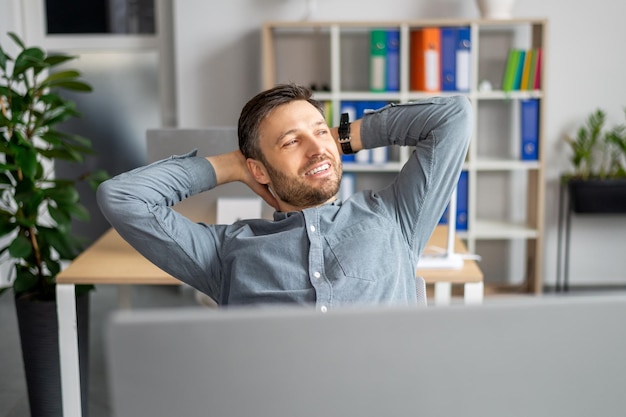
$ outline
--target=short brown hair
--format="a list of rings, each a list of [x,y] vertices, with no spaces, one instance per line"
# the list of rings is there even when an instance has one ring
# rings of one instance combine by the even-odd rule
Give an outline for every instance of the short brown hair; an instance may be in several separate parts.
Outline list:
[[[263,159],[258,142],[259,136],[259,127],[264,118],[273,110],[279,106],[298,100],[304,100],[308,102],[318,109],[323,116],[324,114],[323,108],[320,102],[312,98],[312,92],[309,88],[292,83],[277,85],[256,95],[246,103],[241,112],[238,123],[238,130],[239,148],[245,157],[259,160]]]

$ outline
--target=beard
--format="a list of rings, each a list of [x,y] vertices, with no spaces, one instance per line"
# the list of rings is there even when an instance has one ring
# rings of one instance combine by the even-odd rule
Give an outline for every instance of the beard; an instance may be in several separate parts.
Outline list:
[[[312,186],[298,176],[291,176],[275,169],[265,161],[265,166],[271,181],[271,187],[273,192],[283,201],[295,207],[304,208],[319,206],[323,204],[336,195],[339,190],[342,173],[341,165],[334,160],[329,158],[317,158],[310,162],[303,172],[310,170],[313,165],[319,162],[324,161],[328,162],[335,175],[324,178],[319,186]]]

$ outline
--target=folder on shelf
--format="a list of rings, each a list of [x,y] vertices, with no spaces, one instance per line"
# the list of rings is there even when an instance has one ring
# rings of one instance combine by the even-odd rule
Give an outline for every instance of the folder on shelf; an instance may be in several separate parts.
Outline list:
[[[323,106],[326,123],[330,126],[334,126],[333,119],[333,110],[332,101],[324,101],[322,104]]]
[[[458,182],[457,191],[457,201],[456,230],[468,231],[468,171],[462,171]]]
[[[537,52],[535,54],[537,57],[537,61],[533,67],[535,71],[535,75],[533,83],[533,90],[539,90],[541,87],[541,60],[542,52],[543,52],[541,48],[537,48],[535,52]]]
[[[520,49],[517,50],[518,58],[516,63],[515,74],[513,85],[513,90],[520,90],[520,88],[522,77],[523,70],[526,51]]]
[[[436,27],[425,27],[411,31],[411,42],[410,53],[411,57],[410,82],[411,90],[418,91],[435,92],[440,90],[440,48],[440,28]]]
[[[386,76],[385,72],[386,68],[387,42],[387,32],[382,29],[372,29],[370,33],[370,90],[374,92],[380,92],[385,91],[386,80]]]
[[[502,83],[502,91],[509,91],[518,90],[521,82],[524,59],[525,54],[523,50],[512,48],[509,51]]]
[[[390,29],[386,31],[386,64],[385,73],[386,81],[385,90],[393,92],[400,90],[400,64],[399,59],[400,50],[399,52],[400,38],[400,31],[397,29]]]
[[[531,57],[529,65],[528,78],[527,84],[525,90],[533,90],[534,88],[535,79],[537,71],[538,53],[537,49],[531,49]]]
[[[467,231],[468,229],[468,171],[462,171],[457,184],[456,199],[456,213],[455,220],[456,230]],[[439,222],[440,225],[445,225],[449,224],[450,210],[450,205],[448,205],[445,210]]]
[[[457,35],[456,40],[457,44],[456,49],[456,90],[462,92],[466,92],[470,90],[470,72],[471,64],[470,60],[471,40],[471,34],[470,27],[459,27],[457,30]]]
[[[441,91],[453,91],[457,90],[456,75],[457,39],[457,28],[453,27],[443,27],[440,29],[441,39],[440,43],[441,49]]]
[[[520,86],[519,90],[529,90],[532,64],[533,57],[535,52],[531,49],[526,51],[525,50],[525,55],[524,59],[521,79]]]
[[[526,99],[520,101],[520,112],[521,142],[521,160],[538,160],[539,122],[539,99]]]

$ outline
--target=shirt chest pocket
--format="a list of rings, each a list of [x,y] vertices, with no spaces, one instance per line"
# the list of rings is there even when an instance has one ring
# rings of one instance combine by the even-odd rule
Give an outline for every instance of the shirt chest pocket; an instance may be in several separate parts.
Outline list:
[[[393,265],[394,255],[398,249],[398,243],[392,229],[378,223],[363,222],[341,232],[337,234],[327,235],[325,239],[328,246],[327,275],[335,275],[335,278],[340,278],[336,275],[370,281],[375,281],[397,269]]]

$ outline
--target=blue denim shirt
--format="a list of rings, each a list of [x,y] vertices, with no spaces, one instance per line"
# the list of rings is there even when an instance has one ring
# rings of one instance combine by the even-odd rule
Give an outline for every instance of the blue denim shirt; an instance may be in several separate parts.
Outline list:
[[[415,150],[392,184],[381,190],[358,192],[349,199],[295,212],[276,212],[273,219],[242,220],[230,225],[210,225],[193,222],[172,209],[173,205],[192,195],[212,189],[216,186],[216,175],[211,163],[193,153],[171,157],[117,176],[103,183],[98,189],[98,199],[102,212],[122,237],[153,263],[180,280],[205,293],[222,305],[237,305],[257,303],[294,303],[313,304],[322,311],[335,307],[358,304],[382,304],[411,305],[416,303],[415,272],[418,258],[440,218],[459,176],[471,135],[471,105],[465,96],[424,99],[411,103],[388,106],[364,117],[360,131],[364,148],[395,145],[414,146]]]

